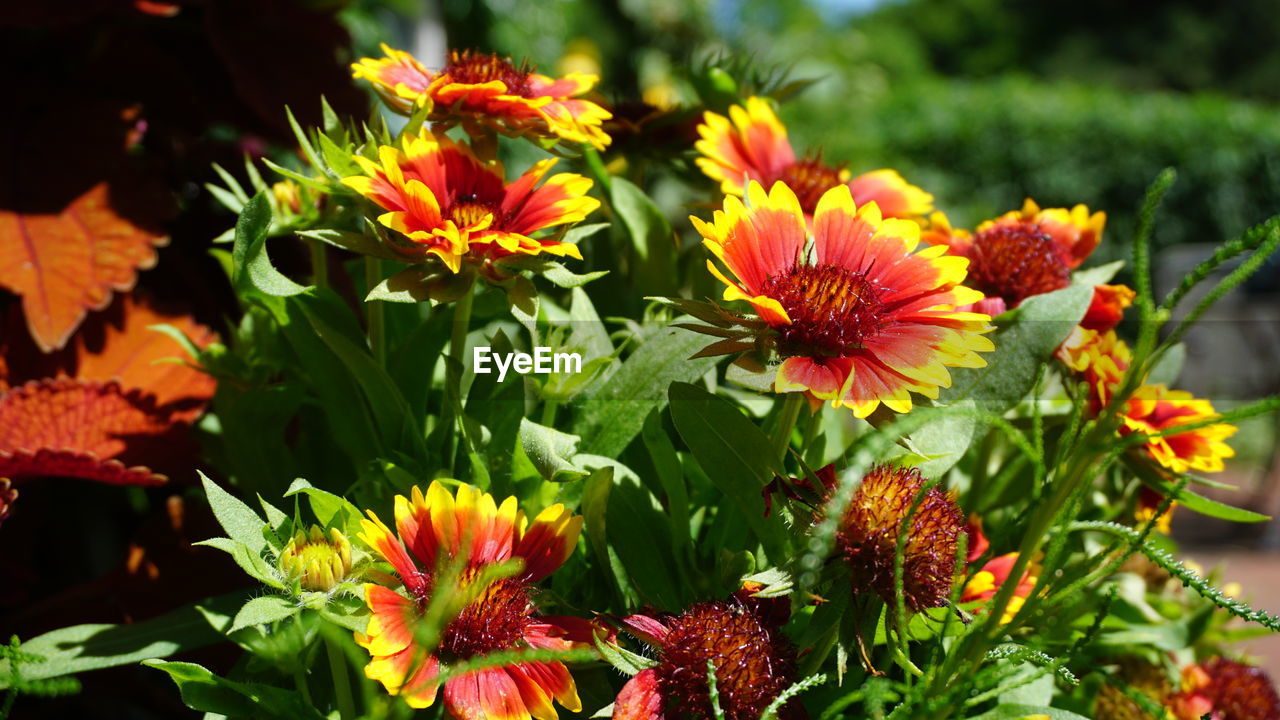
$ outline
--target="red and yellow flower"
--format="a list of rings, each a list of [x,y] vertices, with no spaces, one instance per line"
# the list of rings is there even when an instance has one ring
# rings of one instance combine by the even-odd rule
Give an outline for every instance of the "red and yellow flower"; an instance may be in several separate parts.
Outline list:
[[[1122,424],[1120,431],[1124,435],[1135,432],[1147,434],[1175,429],[1179,426],[1200,422],[1219,416],[1209,400],[1196,398],[1189,392],[1169,389],[1163,384],[1141,386],[1134,392],[1121,412]],[[1151,438],[1145,444],[1146,452],[1161,465],[1176,473],[1192,471],[1217,472],[1224,468],[1224,459],[1234,456],[1234,450],[1224,441],[1238,431],[1234,425],[1217,423],[1195,429]]]
[[[364,58],[352,65],[354,77],[368,81],[392,108],[408,115],[416,107],[431,103],[429,119],[447,125],[460,122],[488,127],[508,135],[552,138],[604,148],[611,141],[601,126],[612,115],[598,104],[577,97],[590,91],[599,80],[595,75],[572,72],[560,79],[539,74],[527,63],[516,65],[508,57],[471,51],[450,50],[444,67],[437,71],[429,70],[409,53],[393,49],[383,44],[383,58]]]
[[[371,511],[358,537],[396,570],[400,588],[366,583],[364,597],[372,613],[365,632],[356,634],[356,641],[373,656],[365,675],[382,683],[389,694],[402,696],[412,708],[426,708],[435,702],[439,683],[435,681],[441,666],[495,652],[525,648],[568,650],[589,639],[581,630],[584,620],[538,615],[533,601],[534,585],[562,565],[575,548],[583,520],[558,504],[543,510],[530,524],[512,496],[498,506],[492,496],[468,485],[459,486],[455,496],[441,482],[433,482],[425,494],[415,487],[410,497],[395,497],[395,534]],[[442,685],[446,712],[460,720],[557,718],[552,700],[574,712],[582,710],[575,684],[563,662],[526,662],[475,671],[450,678]],[[415,633],[435,590],[435,571],[444,562],[463,560],[459,591],[472,594],[467,603],[444,627],[436,648],[422,648]],[[478,588],[474,579],[487,568],[516,559],[524,564],[519,573]]]
[[[1057,357],[1086,383],[1089,389],[1089,401],[1092,412],[1097,413],[1109,402],[1111,394],[1120,383],[1132,362],[1132,355],[1126,343],[1112,330],[1102,332],[1081,327],[1074,328],[1070,337],[1057,349]]]
[[[1092,252],[1101,240],[1106,218],[1103,212],[1090,213],[1086,206],[1042,209],[1031,199],[1027,199],[1021,209],[984,222],[973,233],[953,228],[943,213],[934,213],[922,238],[929,244],[947,246],[950,253],[971,260],[967,285],[983,292],[990,304],[999,301],[1000,306],[990,305],[981,308],[995,314],[1016,306],[1028,297],[1064,288],[1070,284],[1070,275]]]
[[[785,599],[780,613],[773,604],[750,597],[751,589],[744,589],[726,601],[699,602],[678,615],[634,615],[622,620],[626,630],[656,648],[657,664],[638,673],[622,688],[614,704],[613,720],[662,720],[675,717],[705,720],[715,717],[709,695],[708,662],[714,670],[720,706],[725,720],[756,720],[777,697],[797,680],[797,649],[781,630],[789,614]],[[793,700],[785,703],[776,715],[783,720],[796,720],[805,716],[800,704]]]
[[[1190,392],[1169,389],[1164,383],[1139,386],[1119,410],[1121,434],[1166,432],[1170,434],[1149,438],[1144,447],[1146,453],[1162,466],[1176,473],[1192,471],[1211,472],[1223,470],[1225,459],[1233,456],[1235,451],[1224,441],[1238,430],[1228,423],[1217,423],[1181,432],[1170,432],[1179,426],[1199,423],[1219,415],[1210,401],[1194,397]],[[1059,359],[1087,383],[1089,390],[1089,406],[1095,415],[1109,403],[1133,360],[1127,343],[1117,337],[1114,331],[1098,332],[1080,327],[1058,350]]]
[[[837,186],[847,184],[858,207],[874,201],[884,217],[923,218],[933,209],[933,195],[905,181],[895,170],[883,169],[852,177],[848,169],[826,165],[818,153],[798,159],[787,137],[787,131],[765,99],[751,96],[742,106],[730,106],[728,117],[711,112],[705,113],[703,123],[698,126],[700,140],[694,145],[701,155],[696,162],[706,175],[720,183],[721,191],[727,195],[744,196],[749,181],[755,181],[767,187],[782,181],[795,192],[806,215],[812,216],[823,193]]]
[[[557,160],[543,159],[513,182],[507,184],[501,163],[481,161],[467,145],[425,132],[404,137],[402,147],[380,146],[377,162],[358,154],[354,158],[365,174],[346,178],[342,182],[386,211],[377,220],[383,225],[402,234],[406,240],[393,247],[409,261],[434,255],[456,273],[465,255],[474,260],[490,260],[517,254],[546,254],[582,258],[576,245],[532,236],[545,229],[582,220],[599,206],[599,201],[586,195],[593,182],[582,176],[570,173],[555,174],[541,182]]]
[[[747,300],[767,326],[768,342],[783,359],[774,386],[776,392],[805,392],[812,401],[850,407],[858,417],[866,417],[882,403],[895,412],[910,411],[912,391],[933,398],[952,382],[947,367],[981,367],[986,363],[977,353],[994,349],[983,333],[992,330],[988,316],[954,309],[981,299],[980,293],[962,286],[968,261],[945,255],[945,248],[926,248],[916,253],[920,229],[912,221],[883,218],[876,203],[856,207],[847,185],[828,190],[815,206],[811,250],[804,212],[794,191],[779,181],[768,194],[757,181],[747,185],[746,203],[731,195],[710,223],[690,218],[707,246],[728,269],[734,280],[708,260],[709,271],[725,284],[724,300]]]
[[[977,602],[983,605],[996,595],[1000,588],[1008,582],[1019,556],[1017,551],[996,557],[984,564],[982,568],[969,579],[964,588],[961,597],[961,603]],[[1039,563],[1033,561],[1029,563],[1019,579],[1015,589],[1001,617],[1001,624],[1008,624],[1022,607],[1036,585],[1040,571]]]

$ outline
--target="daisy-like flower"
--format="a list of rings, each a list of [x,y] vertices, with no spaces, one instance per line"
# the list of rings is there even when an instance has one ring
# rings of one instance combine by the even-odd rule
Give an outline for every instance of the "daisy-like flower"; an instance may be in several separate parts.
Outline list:
[[[1200,720],[1205,717],[1215,720],[1280,720],[1280,696],[1272,679],[1260,668],[1221,657],[1215,657],[1200,665],[1191,665],[1184,669],[1181,690],[1170,697],[1168,704],[1177,720]]]
[[[708,111],[697,129],[701,139],[694,145],[701,155],[695,162],[707,176],[719,182],[721,191],[727,195],[743,196],[750,180],[769,186],[776,182],[783,182],[795,192],[806,215],[812,216],[822,195],[838,185],[848,185],[856,204],[876,203],[884,217],[923,218],[933,209],[933,196],[921,189],[908,183],[895,170],[883,169],[852,177],[848,169],[827,165],[817,153],[798,159],[787,137],[787,131],[765,99],[751,96],[742,106],[731,106],[727,117]]]
[[[539,74],[527,63],[516,65],[507,57],[468,50],[449,52],[444,67],[436,71],[430,70],[408,53],[384,45],[382,58],[365,58],[352,65],[354,77],[368,81],[393,109],[409,115],[418,106],[431,103],[430,120],[448,125],[460,122],[488,127],[508,135],[558,139],[576,143],[586,143],[602,150],[611,141],[600,125],[612,115],[600,105],[577,97],[590,91],[599,80],[595,75],[574,72],[558,79]]]
[[[755,720],[786,689],[796,681],[796,646],[780,631],[787,614],[775,612],[772,604],[753,602],[746,589],[735,594],[730,600],[697,603],[677,616],[632,615],[622,621],[627,630],[656,648],[657,664],[636,674],[621,690],[614,705],[613,720],[663,720],[670,718],[709,720],[714,716],[709,694],[708,661],[714,668],[720,707],[726,720]],[[805,716],[801,707],[794,699],[783,705],[777,716],[783,720],[797,720]]]
[[[939,389],[950,385],[949,367],[983,367],[986,363],[977,353],[994,349],[991,341],[981,334],[992,330],[988,316],[954,309],[981,299],[979,292],[961,286],[968,261],[945,255],[945,248],[937,247],[916,251],[920,229],[913,221],[883,218],[876,203],[856,207],[848,187],[841,185],[827,191],[816,205],[811,246],[802,209],[795,193],[780,181],[768,193],[754,180],[747,185],[747,204],[730,195],[710,223],[690,218],[707,246],[736,279],[730,279],[708,260],[709,270],[726,285],[724,300],[746,300],[755,308],[764,326],[758,339],[782,358],[774,388],[776,392],[805,392],[812,400],[850,407],[858,418],[867,416],[882,403],[895,412],[908,412],[912,406],[912,391],[936,399]]]
[[[967,285],[983,292],[989,303],[979,309],[994,315],[1016,306],[1028,297],[1064,288],[1070,284],[1070,273],[1089,256],[1101,240],[1106,218],[1105,212],[1090,213],[1086,206],[1078,205],[1070,209],[1059,208],[1041,209],[1032,199],[1027,199],[1021,209],[984,222],[973,232],[952,228],[943,213],[934,213],[923,237],[927,243],[949,247],[950,253],[970,260]]]
[[[1112,330],[1102,332],[1078,326],[1057,350],[1059,360],[1086,382],[1090,392],[1089,401],[1092,412],[1097,413],[1108,403],[1112,392],[1119,385],[1132,362],[1132,355],[1126,343]]]
[[[978,602],[983,605],[996,595],[999,590],[1009,579],[1019,556],[1017,551],[993,558],[968,580],[962,592],[961,603]],[[1021,608],[1037,583],[1040,570],[1039,563],[1031,562],[1023,572],[1000,620],[1003,625],[1009,623]]]
[[[1113,329],[1102,333],[1078,327],[1058,351],[1059,359],[1085,381],[1089,388],[1089,406],[1095,414],[1108,404],[1133,359],[1126,343],[1118,338]],[[1180,426],[1200,422],[1219,415],[1209,400],[1196,398],[1189,392],[1169,389],[1165,384],[1140,385],[1120,409],[1120,434],[1167,432]],[[1234,456],[1234,450],[1224,441],[1238,430],[1225,422],[1152,438],[1144,446],[1145,452],[1162,466],[1176,473],[1191,471],[1214,472],[1224,469],[1223,459]]]
[[[1178,426],[1202,421],[1219,415],[1209,400],[1196,398],[1189,392],[1168,389],[1163,383],[1139,387],[1130,398],[1121,413],[1122,421],[1121,434],[1167,431]],[[1152,438],[1145,445],[1146,452],[1161,465],[1176,473],[1192,471],[1217,472],[1224,468],[1224,459],[1234,456],[1234,450],[1224,441],[1238,431],[1235,426],[1223,422],[1196,429]]]
[[[506,184],[503,167],[498,162],[482,162],[467,145],[425,132],[404,137],[402,147],[380,146],[377,162],[358,154],[354,158],[365,174],[344,178],[342,182],[386,211],[377,221],[405,237],[392,248],[408,260],[420,260],[433,254],[456,273],[465,255],[475,260],[490,260],[516,254],[545,253],[582,259],[576,245],[531,236],[545,229],[582,220],[599,206],[599,201],[586,195],[593,182],[578,174],[564,173],[553,175],[541,182],[557,160],[543,159],[513,182]]]
[[[894,596],[894,559],[900,529],[925,482],[918,469],[882,465],[874,468],[863,479],[838,525],[837,549],[850,571],[853,591],[869,588],[890,603]],[[911,519],[903,555],[903,588],[906,607],[913,611],[944,605],[949,596],[955,571],[958,537],[966,528],[966,519],[950,494],[935,487],[929,489]]]
[[[356,634],[356,641],[372,655],[365,674],[417,709],[432,705],[438,692],[437,674],[441,665],[508,650],[525,648],[566,650],[578,646],[570,637],[580,633],[582,620],[538,615],[532,600],[535,584],[559,567],[574,550],[583,521],[558,504],[545,509],[530,524],[512,496],[497,506],[492,496],[468,485],[459,486],[455,497],[443,484],[433,481],[425,494],[415,487],[410,497],[395,497],[396,535],[371,511],[358,537],[395,568],[402,589],[366,583],[365,598],[372,614],[365,632]],[[582,710],[575,684],[563,662],[528,662],[475,671],[446,680],[442,693],[446,711],[460,720],[557,718],[552,700],[574,712]],[[465,562],[458,588],[467,593],[474,577],[493,565],[513,560],[523,561],[523,571],[482,588],[443,629],[437,649],[420,647],[414,633],[435,590],[434,573],[440,562],[462,558]]]

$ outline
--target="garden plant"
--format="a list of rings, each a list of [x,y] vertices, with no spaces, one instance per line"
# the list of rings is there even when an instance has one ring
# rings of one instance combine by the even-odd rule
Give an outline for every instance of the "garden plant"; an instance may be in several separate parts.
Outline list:
[[[380,101],[368,116],[347,115],[312,97],[313,127],[279,107],[297,137],[294,155],[223,168],[207,191],[236,216],[212,251],[238,309],[218,328],[161,308],[122,279],[68,315],[37,288],[5,282],[24,302],[0,347],[0,520],[23,512],[24,486],[63,476],[121,486],[185,485],[184,513],[208,508],[220,529],[189,539],[239,580],[234,589],[127,624],[76,625],[13,640],[0,650],[0,717],[19,717],[35,696],[74,693],[93,671],[138,663],[167,676],[184,704],[206,718],[616,718],[620,720],[857,718],[1278,720],[1280,701],[1270,677],[1239,655],[1237,641],[1280,629],[1280,621],[1181,561],[1168,531],[1172,510],[1247,524],[1268,519],[1210,498],[1240,420],[1280,408],[1277,397],[1225,409],[1177,388],[1187,330],[1223,295],[1242,284],[1280,247],[1280,215],[1223,244],[1167,295],[1153,291],[1152,255],[1175,170],[1152,179],[1131,238],[1107,230],[1107,208],[1042,206],[1030,198],[968,229],[947,219],[948,201],[871,158],[832,157],[788,133],[777,109],[807,83],[730,57],[706,57],[687,68],[696,103],[611,102],[593,74],[545,74],[521,59],[460,47],[435,64],[386,45],[351,71]],[[113,292],[125,298],[94,338],[75,328]],[[37,373],[3,342],[19,336],[57,370]],[[154,242],[119,244],[130,253],[129,271],[155,262]]]

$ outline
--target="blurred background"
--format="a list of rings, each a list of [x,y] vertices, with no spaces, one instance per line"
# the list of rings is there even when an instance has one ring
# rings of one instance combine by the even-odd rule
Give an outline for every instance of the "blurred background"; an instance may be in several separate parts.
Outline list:
[[[0,57],[15,69],[0,122],[0,212],[55,213],[99,182],[110,183],[112,204],[135,225],[162,227],[173,240],[160,250],[159,271],[141,273],[139,284],[159,297],[180,298],[204,323],[217,327],[234,302],[208,249],[232,219],[203,188],[217,179],[210,163],[238,169],[243,155],[286,157],[294,152],[282,107],[289,104],[303,125],[319,123],[321,93],[341,115],[367,116],[371,97],[351,81],[347,64],[389,43],[437,67],[447,47],[488,49],[527,59],[549,74],[580,70],[602,75],[603,99],[627,120],[658,111],[677,115],[707,93],[705,68],[724,65],[785,100],[781,113],[796,148],[821,149],[826,160],[862,172],[890,166],[930,192],[955,225],[966,227],[1035,199],[1044,207],[1084,203],[1109,214],[1106,235],[1094,263],[1123,258],[1144,188],[1167,166],[1180,173],[1155,230],[1157,293],[1164,293],[1215,246],[1280,211],[1280,19],[1273,0],[1131,0],[788,0],[68,0],[58,3],[7,3],[0,10]],[[44,527],[16,516],[7,527],[0,559],[0,607],[7,625],[32,633],[84,618],[85,597],[101,600],[102,621],[117,621],[121,606],[140,616],[206,595],[211,577],[192,568],[187,597],[159,596],[123,581],[72,588],[66,577],[99,577],[129,541],[110,516],[135,514],[129,495],[91,486],[90,510],[71,508],[64,522],[99,534],[101,553],[70,561]],[[1280,390],[1280,266],[1272,265],[1223,302],[1189,335],[1182,386],[1224,408]],[[1221,563],[1259,607],[1280,613],[1280,523],[1240,526],[1179,514],[1172,526],[1186,553],[1210,569]],[[1280,512],[1277,418],[1248,421],[1232,441],[1238,453],[1221,478],[1239,489],[1214,491],[1224,501],[1271,515]],[[685,216],[709,198],[708,185],[656,168],[648,184],[677,228],[689,229]],[[5,557],[43,554],[63,562],[57,577],[6,564]],[[55,493],[24,492],[28,518],[48,517],[59,502]],[[1280,673],[1280,644],[1253,647]],[[17,325],[0,323],[0,351],[18,340]],[[690,142],[687,125],[647,141]],[[16,298],[0,290],[0,319],[14,316]],[[275,262],[289,268],[289,249],[281,246]],[[209,536],[193,519],[187,530],[194,538]],[[162,558],[165,535],[152,554]]]

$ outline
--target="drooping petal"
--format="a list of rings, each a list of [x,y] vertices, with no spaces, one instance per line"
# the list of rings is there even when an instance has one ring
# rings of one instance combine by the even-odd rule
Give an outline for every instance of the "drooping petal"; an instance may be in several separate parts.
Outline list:
[[[445,684],[443,694],[446,711],[458,720],[529,720],[530,714],[522,701],[518,686],[505,669],[484,669],[450,679]]]
[[[656,673],[650,668],[641,671],[626,683],[615,700],[612,716],[613,720],[665,720],[664,706],[665,701],[659,690]]]

